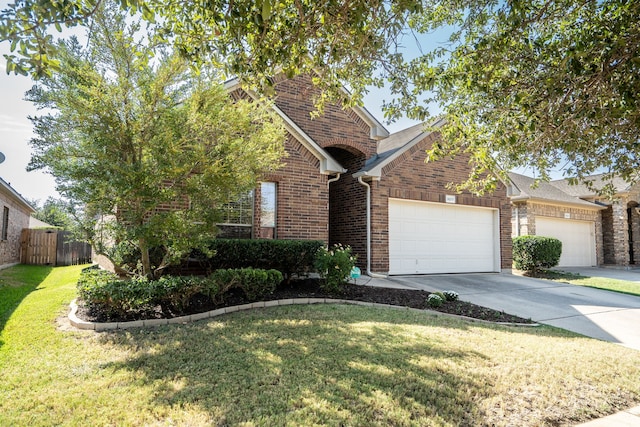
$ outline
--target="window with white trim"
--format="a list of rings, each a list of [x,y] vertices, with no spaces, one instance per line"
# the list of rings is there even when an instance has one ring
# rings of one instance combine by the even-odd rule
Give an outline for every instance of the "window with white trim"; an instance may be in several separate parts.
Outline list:
[[[260,238],[276,238],[276,216],[277,208],[277,186],[275,182],[262,182],[260,189]]]
[[[218,225],[218,237],[229,238],[251,238],[252,236],[254,208],[253,210],[254,200],[254,192],[250,191],[241,195],[237,200],[228,203],[223,206],[221,210],[221,221]]]

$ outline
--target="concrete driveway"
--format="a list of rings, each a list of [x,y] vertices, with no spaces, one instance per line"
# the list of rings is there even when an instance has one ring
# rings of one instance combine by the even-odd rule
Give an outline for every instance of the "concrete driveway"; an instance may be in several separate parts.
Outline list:
[[[485,274],[462,274],[415,276],[391,276],[387,279],[374,279],[376,286],[383,286],[386,281],[388,285],[403,286],[431,291],[453,290],[459,294],[461,300],[531,319],[537,322],[559,327],[591,337],[616,343],[635,349],[640,350],[640,297],[632,296],[618,293],[507,274],[489,273]],[[635,273],[640,281],[640,273]]]

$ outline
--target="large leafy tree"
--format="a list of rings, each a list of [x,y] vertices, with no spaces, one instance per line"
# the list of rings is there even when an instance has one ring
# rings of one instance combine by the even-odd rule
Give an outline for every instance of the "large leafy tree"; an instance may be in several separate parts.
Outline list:
[[[63,228],[61,229],[70,231],[74,229],[76,224],[74,213],[71,212],[71,206],[65,200],[52,197],[48,197],[41,205],[38,201],[30,203],[35,207],[36,211],[32,216],[37,219],[53,226]]]
[[[640,33],[640,2],[633,0],[377,0],[259,0],[216,0],[205,2],[177,2],[173,0],[120,0],[121,6],[130,11],[140,12],[148,22],[156,22],[156,37],[175,43],[179,52],[198,63],[217,62],[225,65],[227,71],[268,89],[268,77],[281,70],[288,74],[313,71],[326,97],[341,97],[340,83],[347,83],[352,90],[348,102],[357,102],[370,85],[379,86],[386,80],[393,96],[386,106],[387,117],[393,119],[403,114],[416,119],[427,119],[429,101],[441,102],[446,120],[443,143],[433,149],[432,158],[463,152],[470,154],[473,168],[466,186],[477,191],[492,187],[503,170],[530,165],[545,179],[551,169],[564,168],[569,176],[582,177],[600,169],[635,181],[639,165]],[[94,8],[101,0],[35,1],[23,0],[1,12],[0,38],[11,41],[16,53],[8,57],[7,70],[40,75],[56,63],[47,28],[56,25],[90,24]],[[450,42],[406,60],[398,48],[410,33],[426,40],[435,29],[451,28]]]
[[[138,259],[141,273],[153,276],[216,233],[217,208],[254,187],[259,176],[278,167],[283,154],[284,128],[266,103],[239,101],[234,103],[214,75],[194,74],[181,58],[175,55],[157,54],[162,47],[145,44],[145,39],[136,36],[137,25],[127,25],[124,17],[112,10],[97,16],[86,49],[74,39],[56,46],[60,63],[59,72],[44,78],[26,95],[43,110],[45,114],[32,118],[37,136],[31,141],[34,153],[29,167],[47,169],[55,176],[58,190],[64,197],[85,205],[85,217],[94,221],[83,226],[95,248],[121,267],[128,266],[126,254]],[[152,250],[159,253],[155,263]]]
[[[495,178],[502,171],[520,167],[533,167],[542,179],[546,179],[550,170],[563,169],[567,176],[582,179],[595,172],[619,175],[631,181],[637,181],[640,168],[640,24],[640,2],[621,0],[535,0],[501,1],[473,0],[460,3],[434,1],[412,24],[421,31],[428,31],[450,22],[457,24],[450,44],[406,64],[402,70],[417,94],[431,89],[446,112],[447,124],[443,127],[444,141],[431,151],[433,159],[463,151],[469,154],[475,166],[466,187],[478,190],[495,185]],[[389,106],[391,115],[407,110],[418,117],[425,117],[423,106],[416,102],[416,97],[407,96]],[[483,172],[495,172],[484,179]]]

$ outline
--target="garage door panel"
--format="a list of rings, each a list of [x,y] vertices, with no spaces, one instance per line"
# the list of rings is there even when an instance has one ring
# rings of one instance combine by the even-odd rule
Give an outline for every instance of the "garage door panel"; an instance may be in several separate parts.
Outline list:
[[[496,246],[499,241],[499,231],[497,225],[498,211],[494,209],[392,199],[389,202],[389,230],[390,274],[422,274],[472,272],[486,272],[499,271],[499,251]]]
[[[593,221],[580,221],[557,218],[536,217],[536,235],[558,238],[562,243],[562,251],[559,266],[569,267],[570,266],[591,266],[596,265],[595,240],[595,226]]]

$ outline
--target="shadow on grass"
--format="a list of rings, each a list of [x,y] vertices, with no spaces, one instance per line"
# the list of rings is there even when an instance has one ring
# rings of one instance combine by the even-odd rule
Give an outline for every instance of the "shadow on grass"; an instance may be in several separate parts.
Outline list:
[[[0,271],[0,333],[3,330],[8,320],[24,298],[37,289],[38,287],[52,271],[53,267],[47,266],[19,265]],[[0,338],[0,347],[4,344]]]
[[[380,312],[372,321],[371,311],[328,305],[312,309],[283,307],[233,315],[219,320],[164,328],[104,334],[101,339],[129,350],[132,358],[104,367],[141,373],[144,384],[154,388],[154,404],[172,408],[195,407],[205,411],[214,425],[236,425],[246,422],[264,425],[369,425],[442,424],[459,425],[475,425],[485,416],[475,403],[491,396],[491,380],[460,368],[470,363],[485,364],[487,357],[478,352],[449,345],[434,332],[434,327],[412,322],[412,315]],[[460,322],[449,322],[440,328],[466,329],[479,326]]]

